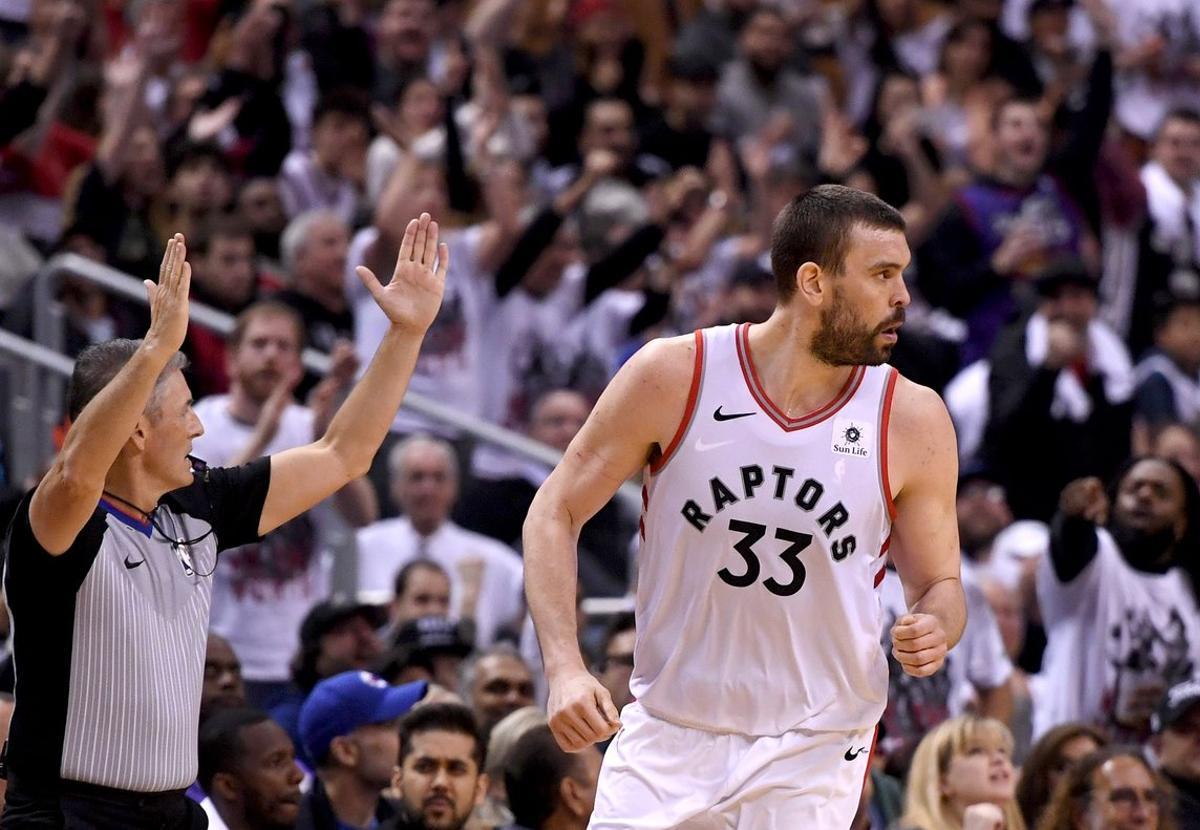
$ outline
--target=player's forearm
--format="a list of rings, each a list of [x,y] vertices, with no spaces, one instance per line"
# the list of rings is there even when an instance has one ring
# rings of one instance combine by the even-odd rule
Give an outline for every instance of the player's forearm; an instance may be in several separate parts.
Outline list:
[[[565,672],[586,670],[579,647],[576,617],[577,559],[576,548],[578,531],[565,507],[554,503],[544,490],[539,492],[529,510],[523,529],[526,598],[541,648],[546,675],[549,680]]]
[[[966,611],[965,598],[961,582],[957,577],[949,577],[932,583],[915,602],[910,610],[914,613],[928,614],[937,618],[940,622],[947,638],[947,648],[952,648],[960,639],[966,623]]]
[[[331,422],[323,439],[341,460],[350,478],[358,478],[366,474],[373,458],[387,433],[402,400],[416,363],[424,332],[391,326],[381,342],[366,372],[356,385]]]
[[[172,354],[144,342],[121,370],[84,408],[71,426],[56,464],[63,479],[76,489],[101,491],[109,470],[137,425]]]

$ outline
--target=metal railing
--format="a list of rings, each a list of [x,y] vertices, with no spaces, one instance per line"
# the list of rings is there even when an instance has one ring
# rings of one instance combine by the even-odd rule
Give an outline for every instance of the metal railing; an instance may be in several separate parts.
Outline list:
[[[54,429],[62,417],[65,378],[71,374],[73,361],[63,355],[65,316],[57,295],[59,279],[69,275],[100,287],[109,293],[144,305],[148,303],[142,281],[113,268],[72,253],[62,253],[51,258],[33,284],[34,297],[33,342],[0,330],[0,361],[6,356],[15,384],[10,397],[8,435],[13,436],[15,424],[34,426],[30,432],[23,431],[8,451],[14,481],[41,471]],[[477,441],[497,446],[527,459],[553,466],[562,458],[561,452],[527,437],[410,390],[403,399],[402,407],[474,437]],[[228,335],[236,323],[233,316],[194,300],[189,305],[189,322]],[[331,363],[328,354],[307,348],[301,357],[305,368],[318,374],[327,374]],[[587,600],[590,613],[605,614],[631,607],[627,598]],[[618,499],[635,514],[641,509],[640,488],[628,482],[618,490]],[[350,587],[341,580],[336,580],[342,590]]]
[[[46,459],[48,449],[52,447],[53,431],[62,415],[62,398],[66,380],[72,372],[73,361],[62,354],[4,330],[0,329],[0,365],[5,369],[6,389],[4,399],[7,403],[5,430],[10,480],[17,486],[39,473]]]

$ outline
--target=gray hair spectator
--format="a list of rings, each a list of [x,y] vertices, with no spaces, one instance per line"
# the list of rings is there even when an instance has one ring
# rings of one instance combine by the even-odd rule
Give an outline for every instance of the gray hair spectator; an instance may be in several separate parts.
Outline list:
[[[337,339],[353,337],[353,321],[344,284],[349,236],[348,225],[339,215],[326,210],[313,210],[299,215],[290,221],[282,235],[280,243],[283,264],[291,279],[292,287],[279,293],[275,298],[297,309],[304,321],[309,345],[326,352],[332,351]]]
[[[458,495],[458,469],[456,457],[450,445],[441,439],[417,435],[395,444],[389,455],[391,498],[404,515],[380,521],[357,531],[359,595],[372,601],[390,602],[393,596],[395,574],[410,561],[432,560],[450,576],[452,617],[474,621],[478,647],[490,645],[504,629],[518,625],[523,615],[522,561],[513,550],[489,538],[462,528],[449,519]]]

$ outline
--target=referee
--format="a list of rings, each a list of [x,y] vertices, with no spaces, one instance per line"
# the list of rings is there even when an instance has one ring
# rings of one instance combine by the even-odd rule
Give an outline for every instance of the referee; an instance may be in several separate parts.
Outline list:
[[[115,340],[89,348],[76,361],[68,397],[72,428],[49,473],[19,506],[5,537],[3,584],[12,620],[16,699],[5,760],[9,790],[0,828],[105,828],[169,830],[207,827],[207,819],[183,794],[197,776],[197,730],[213,570],[220,550],[254,541],[366,473],[402,399],[424,335],[440,305],[449,255],[427,213],[408,224],[393,277],[385,287],[364,267],[357,273],[392,324],[370,365],[319,441],[235,468],[209,469],[189,456],[192,440],[202,433],[182,371],[184,360],[178,351],[187,332],[190,273],[182,234],[168,242],[157,285],[147,282],[152,321],[143,341]]]

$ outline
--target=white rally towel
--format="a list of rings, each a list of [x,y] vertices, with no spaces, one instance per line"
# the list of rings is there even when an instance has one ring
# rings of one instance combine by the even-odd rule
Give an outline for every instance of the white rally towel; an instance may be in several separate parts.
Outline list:
[[[1130,400],[1134,390],[1134,375],[1131,360],[1123,342],[1105,323],[1093,319],[1088,326],[1088,368],[1102,376],[1105,395],[1109,403],[1118,404]],[[1057,376],[1051,414],[1055,419],[1068,419],[1081,424],[1091,416],[1092,402],[1086,390],[1074,372],[1064,369]],[[1026,357],[1031,367],[1040,365],[1045,361],[1048,345],[1048,319],[1039,312],[1031,316],[1026,329]]]

